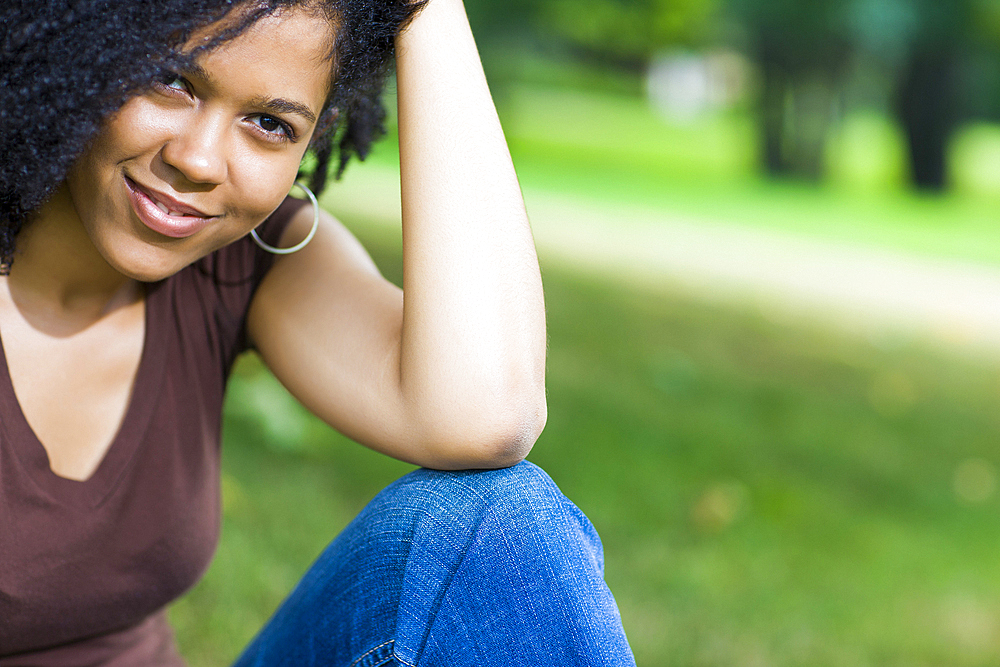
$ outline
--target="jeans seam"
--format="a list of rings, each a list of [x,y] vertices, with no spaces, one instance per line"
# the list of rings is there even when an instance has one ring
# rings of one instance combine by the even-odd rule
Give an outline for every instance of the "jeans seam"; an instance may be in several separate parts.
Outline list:
[[[378,667],[378,665],[384,665],[389,660],[394,659],[398,659],[393,648],[390,648],[388,655],[380,656],[379,662],[373,663],[362,663],[368,658],[385,647],[392,647],[395,640],[389,640],[369,650],[360,656],[351,663],[350,667],[357,667],[363,664],[363,667]]]
[[[439,610],[458,571],[464,562],[473,543],[483,523],[492,510],[495,499],[495,492],[484,494],[479,490],[466,484],[467,489],[481,500],[483,504],[483,509],[477,517],[468,537],[463,546],[461,555],[455,567],[448,575],[432,604],[431,609],[428,614],[428,620],[422,637],[417,655],[421,656],[425,649]],[[398,658],[396,659],[409,667],[416,667]]]
[[[462,549],[461,555],[454,568],[448,575],[432,604],[427,623],[417,651],[418,661],[425,649],[439,610],[458,572],[465,560],[484,522],[490,516],[495,512],[496,496],[495,490],[491,489],[486,493],[472,486],[466,485],[467,489],[483,503],[482,510],[476,518]],[[399,662],[408,667],[416,667],[403,660],[393,651],[394,655]]]

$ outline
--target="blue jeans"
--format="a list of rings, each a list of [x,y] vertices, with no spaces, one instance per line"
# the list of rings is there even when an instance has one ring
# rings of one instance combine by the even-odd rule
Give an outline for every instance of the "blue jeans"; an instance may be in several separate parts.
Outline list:
[[[613,596],[604,582],[602,546],[592,525],[540,468],[525,462],[506,470],[456,472],[413,471],[382,491],[325,551],[237,662],[236,667],[308,666],[361,667],[404,665],[413,667],[635,665]]]

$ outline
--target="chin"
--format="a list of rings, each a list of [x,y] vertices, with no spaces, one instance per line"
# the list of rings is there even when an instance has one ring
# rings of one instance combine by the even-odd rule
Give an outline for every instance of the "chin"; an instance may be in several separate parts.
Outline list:
[[[161,281],[175,274],[187,265],[173,267],[142,265],[137,266],[133,265],[112,265],[118,272],[127,277],[134,280],[145,283],[152,283]]]
[[[131,279],[146,283],[158,282],[175,274],[198,259],[198,256],[142,242],[138,242],[128,249],[117,248],[114,252],[101,248],[101,253],[110,266],[123,275]]]
[[[133,280],[144,283],[154,283],[164,280],[178,272],[176,271],[168,271],[150,270],[144,268],[136,271],[126,270],[120,270],[120,273]]]

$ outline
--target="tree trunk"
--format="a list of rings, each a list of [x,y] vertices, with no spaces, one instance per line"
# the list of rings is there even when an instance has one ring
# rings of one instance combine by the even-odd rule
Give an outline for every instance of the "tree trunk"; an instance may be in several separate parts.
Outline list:
[[[761,150],[761,162],[766,175],[777,177],[787,175],[790,170],[790,166],[786,158],[786,137],[787,127],[786,118],[788,97],[790,93],[789,77],[782,67],[775,62],[761,59],[762,80],[762,92],[760,116],[762,145]]]
[[[760,116],[762,145],[761,162],[766,174],[776,177],[793,177],[816,182],[824,176],[826,142],[832,117],[834,97],[832,76],[825,71],[801,69],[792,73],[777,63],[761,60],[761,68],[763,77]]]
[[[795,83],[793,90],[790,129],[792,149],[787,158],[791,165],[791,171],[798,177],[818,183],[825,174],[826,160],[826,148],[833,112],[834,96],[833,85],[826,72],[803,73]]]
[[[905,132],[908,144],[911,172],[914,185],[921,190],[936,192],[943,191],[947,185],[947,149],[949,140],[956,123],[955,102],[955,55],[945,51],[916,51],[911,57],[903,73],[897,101],[897,114]]]

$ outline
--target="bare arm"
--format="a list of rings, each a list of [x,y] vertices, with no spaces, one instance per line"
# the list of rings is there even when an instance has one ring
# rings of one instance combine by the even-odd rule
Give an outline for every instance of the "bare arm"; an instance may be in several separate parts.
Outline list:
[[[545,421],[544,373],[545,351],[544,310],[539,270],[518,184],[483,74],[461,0],[431,0],[397,41],[404,277],[403,296],[380,277],[354,239],[331,219],[309,247],[278,262],[259,290],[250,313],[251,334],[266,363],[301,401],[327,422],[365,444],[395,457],[433,468],[500,467],[519,461],[533,444]]]

